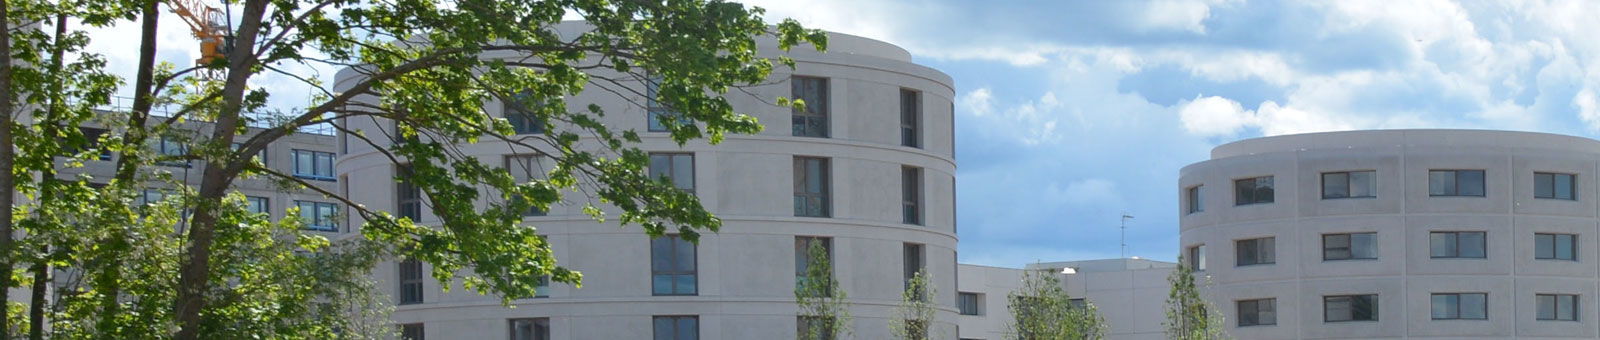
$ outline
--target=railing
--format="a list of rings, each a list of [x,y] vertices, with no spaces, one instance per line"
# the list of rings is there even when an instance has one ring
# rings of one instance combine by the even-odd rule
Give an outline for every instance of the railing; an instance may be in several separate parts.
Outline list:
[[[248,126],[263,129],[275,127],[272,123],[284,120],[283,116],[262,112],[246,112],[241,115],[246,118]],[[95,108],[99,110],[115,112],[126,112],[131,111],[134,101],[133,97],[113,96],[107,104]],[[330,136],[334,136],[336,131],[331,123],[320,123],[299,127],[298,132],[303,133]],[[150,108],[150,115],[158,117],[169,117],[182,109],[180,105],[157,103]]]

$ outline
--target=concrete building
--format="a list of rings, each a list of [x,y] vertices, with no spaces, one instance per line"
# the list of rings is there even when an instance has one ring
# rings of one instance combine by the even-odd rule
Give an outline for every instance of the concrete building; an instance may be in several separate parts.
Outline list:
[[[953,90],[950,76],[912,62],[909,52],[883,42],[842,34],[831,34],[827,54],[799,48],[787,54],[798,62],[795,69],[776,68],[769,83],[745,89],[753,95],[733,94],[727,98],[737,110],[755,116],[767,129],[756,135],[730,135],[718,146],[696,141],[680,148],[665,133],[652,131],[646,97],[593,90],[568,99],[569,108],[597,104],[607,112],[605,124],[639,131],[652,155],[652,171],[667,172],[725,222],[720,233],[705,233],[697,246],[670,238],[652,240],[640,229],[597,224],[579,210],[584,202],[571,202],[525,218],[551,241],[561,265],[584,273],[582,290],[554,283],[545,297],[514,301],[508,310],[497,297],[466,292],[457,282],[435,282],[424,265],[386,262],[373,272],[382,287],[389,287],[399,305],[391,317],[409,333],[432,339],[589,339],[794,339],[798,325],[793,291],[805,244],[820,243],[830,248],[835,274],[850,299],[856,339],[885,339],[908,272],[926,268],[939,290],[933,334],[956,335],[956,232],[954,211]],[[367,145],[347,141],[337,161],[337,175],[355,201],[373,207],[399,206],[394,164]],[[459,148],[489,164],[527,162],[532,151],[486,143]],[[805,114],[767,103],[780,96],[803,98],[809,103]],[[345,126],[375,134],[391,127],[386,121],[351,120]],[[779,56],[775,40],[760,41],[761,54]],[[347,83],[359,76],[348,69],[337,76],[337,83]],[[501,102],[483,103],[491,115],[504,113]],[[431,212],[421,211],[419,223],[439,223]],[[557,30],[578,33],[583,27],[566,23]],[[633,93],[650,93],[642,78]],[[653,268],[652,261],[672,263],[671,269]]]
[[[1007,339],[1008,325],[1012,322],[1008,307],[1007,296],[1021,287],[1024,270],[1034,270],[1057,275],[1069,296],[1093,304],[1106,322],[1105,340],[1125,340],[1164,339],[1163,310],[1169,289],[1166,279],[1175,267],[1176,263],[1130,258],[1029,264],[1020,269],[961,264],[958,286],[964,300],[960,305],[960,339],[974,339],[993,340]]]
[[[1209,160],[1184,167],[1180,173],[1181,241],[1191,261],[1215,282],[1210,295],[1228,321],[1227,333],[1241,339],[1473,338],[1590,339],[1600,336],[1596,308],[1597,271],[1595,255],[1599,205],[1595,176],[1600,173],[1600,140],[1540,133],[1455,130],[1384,130],[1305,134],[1252,139],[1218,146]]]

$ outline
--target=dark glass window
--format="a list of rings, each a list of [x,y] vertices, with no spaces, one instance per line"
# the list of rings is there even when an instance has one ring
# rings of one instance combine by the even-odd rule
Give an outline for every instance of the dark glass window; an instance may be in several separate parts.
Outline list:
[[[1376,171],[1362,171],[1330,172],[1322,174],[1322,198],[1327,199],[1350,198],[1369,198],[1376,197]]]
[[[828,159],[809,157],[794,157],[794,209],[795,216],[815,217],[830,217],[830,174],[831,170]]]
[[[807,276],[807,272],[812,264],[821,263],[821,261],[828,261],[831,265],[831,238],[826,237],[796,236],[795,241],[795,268],[796,286],[799,287],[803,284]],[[812,258],[810,250],[812,246],[821,247],[823,251],[823,258]],[[831,273],[827,273],[826,276],[831,276]]]
[[[921,93],[913,90],[905,89],[901,89],[900,94],[900,117],[902,137],[902,145],[910,147],[921,147],[920,123],[922,114]]]
[[[795,76],[791,79],[792,89],[792,98],[804,102],[804,109],[793,110],[792,123],[792,135],[810,137],[829,137],[829,86],[828,79],[824,78]]]
[[[1572,294],[1536,294],[1536,302],[1537,320],[1562,321],[1579,321],[1579,300],[1578,295]]]
[[[337,218],[339,211],[338,207],[335,203],[306,201],[294,201],[299,211],[299,216],[309,230],[326,231],[338,231],[339,229]]]
[[[909,287],[913,278],[920,272],[925,271],[925,266],[924,262],[925,256],[925,249],[922,244],[908,243],[903,243],[903,262],[904,282],[906,287]]]
[[[655,316],[653,319],[653,340],[698,340],[698,316]]]
[[[1576,175],[1560,173],[1551,173],[1535,172],[1534,177],[1534,197],[1538,198],[1553,199],[1576,200],[1575,192],[1576,190]]]
[[[1376,232],[1366,233],[1322,234],[1323,254],[1324,260],[1377,259],[1378,255]]]
[[[694,155],[687,153],[651,153],[649,169],[651,178],[664,178],[670,181],[678,188],[690,193],[694,193],[696,185],[695,180],[695,172]]]
[[[1570,234],[1559,234],[1535,233],[1535,259],[1567,260],[1572,261],[1577,261],[1577,244],[1578,235]]]
[[[1487,293],[1433,293],[1431,297],[1431,315],[1433,320],[1487,320]]]
[[[1324,322],[1363,321],[1378,321],[1378,294],[1373,294],[1361,295],[1324,296]]]
[[[404,324],[400,326],[401,330],[401,334],[400,339],[405,340],[425,340],[425,329],[423,323],[414,323],[410,324]]]
[[[401,164],[395,166],[396,180],[396,199],[397,209],[400,217],[408,218],[414,222],[422,220],[422,192],[420,188],[413,183],[414,169],[411,164]]]
[[[504,102],[502,107],[505,117],[513,127],[516,134],[539,134],[544,133],[544,122],[540,118],[536,112],[538,108],[545,104],[532,100],[532,94],[527,92],[523,92],[515,95]]]
[[[1270,325],[1276,325],[1275,298],[1244,300],[1238,301],[1238,313],[1239,317],[1238,326],[1243,327],[1247,326]]]
[[[1198,186],[1191,187],[1186,190],[1187,206],[1186,212],[1190,214],[1204,211],[1204,205],[1202,193],[1203,185],[1196,185]]]
[[[250,212],[259,214],[270,213],[270,206],[268,197],[247,196],[248,206]]]
[[[1197,271],[1202,271],[1206,270],[1205,247],[1204,243],[1199,245],[1193,246],[1188,248],[1185,260],[1192,270]]]
[[[958,296],[958,306],[961,315],[980,315],[980,294],[974,293],[960,292]]]
[[[694,122],[683,115],[680,111],[673,110],[659,101],[660,89],[663,79],[658,75],[650,75],[646,80],[647,111],[648,113],[647,130],[650,132],[666,132],[668,129],[665,123],[675,118],[678,125],[687,125]]]
[[[304,150],[292,149],[293,167],[294,176],[301,178],[328,181],[335,181],[333,166],[335,158],[334,153]]]
[[[1275,263],[1275,237],[1260,238],[1241,240],[1236,241],[1236,265],[1241,266],[1267,264],[1271,264]]]
[[[1236,190],[1236,205],[1241,205],[1270,203],[1274,202],[1274,176],[1258,177],[1235,180]]]
[[[520,184],[525,184],[544,177],[546,166],[543,164],[544,158],[538,155],[508,155],[505,158],[507,168],[516,182]],[[547,211],[538,207],[532,207],[522,212],[522,216],[547,216]],[[513,196],[512,200],[522,200],[522,196]]]
[[[523,319],[513,319],[509,320],[510,332],[510,340],[550,340],[550,327],[548,318],[525,318]]]
[[[1435,258],[1486,258],[1486,232],[1430,232],[1430,257]]]
[[[1483,170],[1430,170],[1429,175],[1429,190],[1430,196],[1470,196],[1481,197],[1485,196],[1485,175]]]
[[[902,207],[903,223],[909,224],[920,225],[923,223],[922,218],[922,172],[920,168],[908,167],[902,167]]]
[[[399,304],[414,304],[423,302],[423,269],[420,261],[413,259],[408,259],[398,263],[398,269],[400,288],[400,299]]]
[[[652,295],[697,295],[697,262],[696,245],[676,235],[664,235],[651,240]]]

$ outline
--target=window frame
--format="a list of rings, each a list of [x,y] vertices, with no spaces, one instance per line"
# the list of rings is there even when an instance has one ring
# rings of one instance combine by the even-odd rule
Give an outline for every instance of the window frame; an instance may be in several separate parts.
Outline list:
[[[1578,175],[1571,173],[1549,172],[1541,172],[1535,171],[1533,189],[1535,199],[1565,200],[1574,201],[1578,201]],[[1550,177],[1548,182],[1549,186],[1549,195],[1540,195],[1541,184],[1539,179],[1542,175]],[[1567,177],[1567,188],[1568,197],[1561,197],[1559,188],[1561,187],[1558,180],[1562,175]]]
[[[1264,265],[1274,265],[1276,262],[1276,257],[1275,236],[1260,237],[1234,240],[1236,259],[1236,267],[1240,267]],[[1244,253],[1245,243],[1249,242],[1252,246],[1255,262],[1245,263],[1245,256],[1238,256]],[[1270,242],[1266,242],[1272,245],[1270,251],[1264,249],[1261,244],[1264,239]],[[1269,258],[1263,261],[1263,257]]]
[[[1187,264],[1190,266],[1192,271],[1198,272],[1202,272],[1206,270],[1205,247],[1205,243],[1200,243],[1186,248],[1185,252]]]
[[[1255,299],[1248,299],[1236,300],[1236,310],[1238,317],[1236,327],[1271,326],[1277,324],[1276,305],[1276,298],[1259,298]],[[1263,314],[1261,306],[1264,301],[1268,307],[1271,318],[1270,323],[1264,322],[1260,319]],[[1254,316],[1250,318],[1246,318],[1245,307],[1247,303],[1251,305]],[[1252,323],[1246,324],[1247,320]]]
[[[1430,197],[1487,197],[1487,175],[1486,170],[1480,169],[1430,169],[1428,180]],[[1461,173],[1476,173],[1481,182],[1477,186],[1482,190],[1478,195],[1463,194],[1461,189],[1463,181]],[[1435,193],[1433,177],[1435,173],[1451,173],[1451,178],[1449,191],[1454,193]]]
[[[1377,236],[1378,232],[1350,232],[1346,233],[1335,233],[1321,234],[1322,256],[1322,261],[1378,260],[1380,256],[1380,249]],[[1330,249],[1338,249],[1329,247],[1329,237],[1345,237],[1345,245],[1343,248],[1346,253],[1345,258],[1336,258],[1328,256]],[[1369,243],[1372,248],[1373,257],[1358,257],[1356,252],[1357,248],[1356,235],[1369,235],[1370,239]]]
[[[922,92],[907,88],[901,88],[899,93],[900,95],[900,116],[901,146],[916,148],[922,148],[923,143],[922,139],[923,135],[921,126],[923,113],[922,96]]]
[[[917,273],[926,273],[927,269],[926,259],[927,255],[925,244],[907,242],[902,244],[902,267],[904,288],[910,288],[912,280]]]
[[[425,328],[424,323],[412,323],[400,324],[400,336],[396,339],[403,340],[425,340]]]
[[[394,165],[395,195],[396,212],[399,217],[409,218],[414,222],[421,222],[423,214],[423,193],[420,187],[416,186],[410,179],[414,176],[415,171],[413,165],[409,163]]]
[[[923,204],[924,198],[924,189],[923,169],[917,167],[903,166],[901,174],[902,208],[902,223],[912,225],[924,225],[925,223]]]
[[[834,322],[832,317],[828,317],[808,315],[797,315],[796,318],[797,325],[796,330],[796,340],[836,340],[838,331],[833,327]],[[822,327],[817,337],[813,339],[808,336],[814,326],[818,326]]]
[[[261,162],[263,166],[269,166],[268,159],[268,155],[271,148],[269,145],[268,147],[264,147],[260,150],[257,153],[254,157]],[[233,151],[237,151],[243,148],[244,144],[239,142],[234,142],[230,144]]]
[[[543,160],[546,155],[535,153],[528,153],[524,154],[508,154],[503,156],[502,159],[507,170],[518,184],[540,180],[547,174],[544,171]],[[548,215],[548,210],[534,206],[525,211],[521,212],[521,217],[539,217]],[[526,179],[518,179],[519,175],[518,171],[521,171]],[[522,159],[529,160],[525,162],[520,161]],[[513,197],[513,199],[522,199],[519,197]]]
[[[532,318],[515,318],[507,319],[508,327],[508,339],[513,340],[550,340],[550,321],[548,317],[534,317]],[[519,325],[528,325],[527,333],[519,333]],[[526,338],[520,338],[519,334],[527,334]]]
[[[251,213],[266,213],[270,219],[271,213],[270,197],[262,196],[246,196],[247,208]],[[259,212],[255,205],[259,202],[260,206]]]
[[[983,315],[982,306],[982,293],[964,292],[958,292],[957,303],[958,315],[980,316]]]
[[[824,77],[797,75],[792,75],[790,80],[791,86],[791,98],[805,101],[804,110],[797,109],[791,110],[792,136],[800,137],[831,138],[830,78]],[[807,82],[816,82],[816,98],[807,98]],[[820,122],[816,131],[810,129],[814,122]],[[794,124],[797,120],[801,124]]]
[[[397,282],[399,286],[399,292],[396,305],[408,305],[425,303],[425,293],[423,280],[425,276],[421,261],[414,259],[405,259],[397,262]]]
[[[157,139],[156,155],[164,157],[171,156],[189,156],[189,146],[180,141],[168,136],[162,136]],[[157,164],[162,166],[186,168],[192,167],[193,163],[192,160],[184,159],[181,162],[177,161],[165,161],[157,162]]]
[[[795,238],[795,281],[796,287],[800,286],[805,278],[810,265],[815,262],[815,259],[811,258],[809,250],[812,244],[819,242],[825,251],[826,261],[830,262],[828,277],[831,278],[836,275],[834,266],[832,265],[834,257],[832,244],[833,238],[825,236],[811,236],[797,235]]]
[[[1450,292],[1448,293],[1430,293],[1430,316],[1431,320],[1489,320],[1489,306],[1490,302],[1486,292]],[[1477,295],[1482,296],[1483,305],[1482,318],[1472,318],[1464,317],[1461,300],[1462,296]],[[1434,305],[1437,301],[1433,300],[1438,297],[1455,297],[1455,309],[1454,313],[1455,317],[1448,317],[1450,316],[1441,317],[1433,314]]]
[[[333,164],[337,159],[335,153],[312,150],[298,149],[291,149],[291,171],[294,177],[304,179],[324,181],[336,181]],[[311,162],[309,174],[300,172],[301,154],[307,154]],[[319,173],[325,160],[326,164],[326,170],[328,170],[326,174]]]
[[[1536,232],[1534,235],[1534,258],[1537,260],[1549,260],[1578,261],[1580,250],[1579,234],[1566,233],[1544,233]],[[1561,258],[1560,246],[1563,237],[1565,237],[1567,242],[1570,258]],[[1541,237],[1549,237],[1549,250],[1550,256],[1546,257],[1541,254],[1540,248],[1546,242],[1540,241]]]
[[[1430,259],[1487,259],[1488,253],[1487,244],[1488,246],[1487,237],[1488,235],[1486,231],[1429,231],[1430,255]],[[1462,256],[1463,243],[1461,234],[1481,234],[1480,240],[1482,241],[1479,247],[1483,256],[1477,257]],[[1433,236],[1439,234],[1451,235],[1454,241],[1453,250],[1453,255],[1436,255],[1433,246]]]
[[[1379,307],[1380,303],[1379,294],[1374,293],[1372,294],[1355,294],[1329,295],[1323,296],[1323,302],[1324,306],[1323,311],[1324,316],[1323,321],[1327,323],[1350,322],[1375,322],[1380,321]],[[1332,319],[1333,315],[1330,311],[1330,306],[1334,299],[1348,299],[1349,319]],[[1356,305],[1358,299],[1365,299],[1370,307],[1369,317],[1365,319],[1357,318]]]
[[[691,194],[695,194],[697,189],[696,167],[697,167],[695,154],[691,152],[652,152],[648,154],[650,161],[650,165],[647,170],[651,179],[659,179],[661,175],[665,175],[674,187]],[[687,189],[677,182],[678,177],[677,170],[682,157],[687,157],[689,175],[687,177],[689,181]],[[657,169],[655,166],[657,156],[665,157],[667,165],[664,169]],[[664,172],[658,174],[658,171]]]
[[[305,229],[314,231],[337,232],[341,229],[337,216],[342,212],[340,208],[336,203],[304,200],[295,200],[294,204],[299,209],[299,213],[303,221],[305,219],[306,209],[308,206],[312,208],[311,219],[305,224]],[[329,209],[332,213],[328,215],[322,214],[323,207]],[[324,220],[325,216],[327,224],[321,224]]]
[[[1275,203],[1275,175],[1268,175],[1266,176],[1260,176],[1236,179],[1234,181],[1234,187],[1236,206],[1240,206],[1264,204],[1270,204]],[[1248,193],[1248,198],[1244,189],[1245,183],[1249,183],[1251,189]],[[1264,200],[1261,196],[1264,187],[1267,191]]]
[[[1322,172],[1320,178],[1321,194],[1321,198],[1325,200],[1330,199],[1348,199],[1371,198],[1377,198],[1378,177],[1375,170],[1348,170],[1344,171]],[[1344,188],[1344,195],[1340,196],[1334,195],[1330,196],[1329,188],[1328,184],[1330,175],[1337,176],[1343,176]],[[1369,180],[1366,186],[1367,195],[1363,196],[1356,196],[1353,194],[1356,182],[1356,174],[1366,174]]]
[[[652,296],[698,296],[698,246],[694,243],[684,239],[679,234],[667,234],[649,239],[651,259],[651,290]],[[680,268],[679,247],[686,245],[689,250],[688,269]],[[686,276],[692,279],[693,285],[685,292],[681,292],[678,279]],[[669,278],[665,293],[661,291],[657,277],[665,276]],[[668,268],[657,268],[656,264],[662,255],[667,257],[666,261]],[[665,246],[665,254],[658,253],[658,247]]]
[[[1540,321],[1581,321],[1581,298],[1579,294],[1545,293],[1535,293],[1535,320]],[[1562,303],[1562,298],[1570,298],[1566,303],[1569,307],[1570,315],[1563,318],[1560,307]],[[1543,299],[1549,297],[1551,304],[1548,306],[1551,317],[1547,318],[1543,315],[1547,306],[1543,305]]]
[[[525,90],[501,99],[502,117],[511,124],[515,135],[536,134],[545,134],[548,130],[546,124],[530,105],[544,105],[544,103],[520,103],[526,98],[531,98],[531,92]]]
[[[794,175],[795,186],[794,197],[797,203],[806,202],[802,204],[796,204],[795,217],[802,217],[831,218],[831,183],[831,158],[803,156],[794,156]],[[813,162],[818,166],[817,187],[821,190],[813,193],[808,188],[812,187],[811,176],[806,176],[806,171]],[[816,199],[818,204],[816,208],[820,213],[815,214],[811,213],[813,207],[811,205],[812,199]]]
[[[1186,200],[1185,207],[1186,215],[1204,212],[1203,184],[1189,187],[1185,189]]]
[[[663,122],[663,118],[670,116],[676,118],[678,125],[684,125],[693,124],[692,120],[685,116],[679,110],[674,110],[659,101],[660,84],[665,80],[658,74],[650,73],[644,78],[644,82],[646,90],[647,132],[668,132],[670,131]]]
[[[698,340],[700,337],[700,331],[698,315],[654,315],[652,318],[652,339],[663,339],[659,322],[662,320],[671,320],[670,324],[672,328],[668,334],[667,339],[674,340]],[[679,337],[679,329],[682,325],[681,322],[685,320],[690,320],[694,329],[694,335],[692,339],[683,339]]]
[[[79,132],[84,138],[84,143],[80,146],[76,148],[72,147],[64,147],[68,151],[69,155],[87,150],[94,150],[98,151],[95,157],[85,160],[111,161],[113,155],[112,151],[103,147],[100,142],[100,138],[109,133],[109,129],[82,126],[78,126]]]

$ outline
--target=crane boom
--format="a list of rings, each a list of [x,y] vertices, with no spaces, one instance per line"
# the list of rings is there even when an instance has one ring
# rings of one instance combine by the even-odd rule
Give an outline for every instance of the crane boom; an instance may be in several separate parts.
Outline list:
[[[206,5],[202,0],[169,0],[168,5],[172,8],[172,12],[180,16],[190,28],[194,36],[200,41],[201,57],[195,61],[199,65],[206,65],[217,59],[225,59],[231,47],[232,38],[226,15],[220,9]]]

